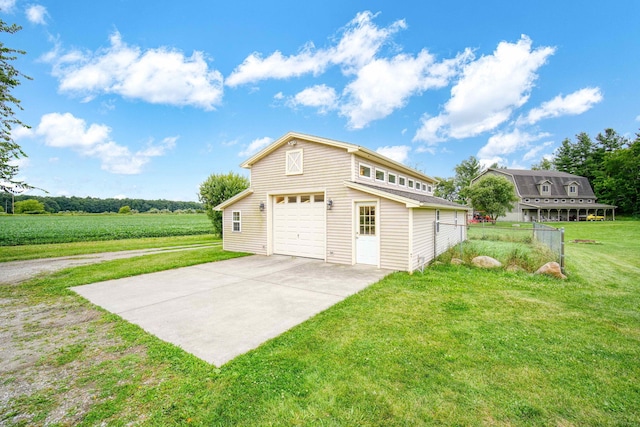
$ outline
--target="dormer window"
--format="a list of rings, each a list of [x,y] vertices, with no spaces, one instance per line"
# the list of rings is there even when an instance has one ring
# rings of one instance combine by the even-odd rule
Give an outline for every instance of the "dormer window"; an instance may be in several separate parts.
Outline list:
[[[568,196],[570,197],[574,197],[578,196],[578,184],[575,180],[564,184],[565,190]]]
[[[538,183],[538,188],[541,196],[550,196],[551,194],[551,182],[547,180],[545,180]]]

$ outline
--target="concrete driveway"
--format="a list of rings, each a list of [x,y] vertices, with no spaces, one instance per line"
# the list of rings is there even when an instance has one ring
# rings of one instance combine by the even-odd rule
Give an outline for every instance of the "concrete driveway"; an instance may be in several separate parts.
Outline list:
[[[273,338],[351,295],[378,281],[391,272],[368,266],[349,266],[326,263],[322,261],[284,256],[251,256],[98,283],[71,288],[93,303],[139,326],[163,340],[172,343],[210,363],[219,366]]]

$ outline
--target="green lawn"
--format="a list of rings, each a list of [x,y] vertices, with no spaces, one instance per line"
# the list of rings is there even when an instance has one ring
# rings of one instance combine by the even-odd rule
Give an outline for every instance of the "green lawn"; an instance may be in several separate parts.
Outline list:
[[[112,214],[85,214],[81,215],[0,215],[0,246],[9,246],[35,244],[44,244],[122,239],[210,234],[212,230],[211,223],[206,214],[136,214],[132,215]]]
[[[567,241],[592,238],[597,244],[566,244],[568,280],[563,281],[529,274],[479,270],[468,266],[437,265],[417,274],[396,273],[222,367],[211,366],[107,312],[74,326],[76,335],[63,346],[43,353],[38,364],[26,371],[36,380],[50,370],[63,369],[74,375],[60,375],[36,392],[11,401],[0,413],[0,424],[35,424],[54,419],[61,424],[224,425],[413,426],[417,425],[460,426],[639,426],[640,422],[640,248],[640,222],[565,223]],[[144,264],[131,260],[78,268],[18,286],[0,288],[0,301],[8,307],[63,306],[67,314],[92,306],[65,288],[70,286],[230,256],[216,248],[196,255],[168,254],[149,256]],[[66,398],[75,394],[87,395],[84,406],[63,406]],[[5,385],[22,380],[23,372],[4,373]],[[33,322],[27,326],[37,335],[46,322]],[[64,417],[52,417],[62,406]]]

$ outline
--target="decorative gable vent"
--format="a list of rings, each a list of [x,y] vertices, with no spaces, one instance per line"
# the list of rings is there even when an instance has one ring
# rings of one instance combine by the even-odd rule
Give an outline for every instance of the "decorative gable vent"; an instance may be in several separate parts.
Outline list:
[[[296,150],[292,150],[286,151],[286,175],[295,175],[303,173],[303,149],[298,149]]]

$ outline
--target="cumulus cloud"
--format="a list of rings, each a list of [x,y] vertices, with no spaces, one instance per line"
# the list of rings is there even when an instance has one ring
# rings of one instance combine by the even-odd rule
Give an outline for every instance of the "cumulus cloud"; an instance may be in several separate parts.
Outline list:
[[[537,145],[533,147],[528,151],[524,155],[522,158],[523,161],[529,161],[535,159],[539,157],[539,153],[546,148],[550,146],[555,142],[551,141],[548,141],[541,144]],[[549,155],[544,155],[543,158]]]
[[[532,109],[525,118],[522,118],[517,122],[527,124],[534,124],[544,119],[558,117],[568,115],[576,115],[584,113],[593,107],[593,105],[601,101],[603,98],[600,88],[586,88],[579,90],[564,97],[559,95],[549,101],[542,103],[540,107]]]
[[[429,143],[435,143],[452,138],[458,139],[470,137],[492,130],[509,119],[514,109],[521,107],[527,100],[537,78],[537,70],[546,63],[548,57],[554,53],[555,49],[551,47],[544,47],[533,49],[531,39],[523,35],[517,43],[501,42],[493,53],[466,64],[463,68],[461,77],[451,90],[451,97],[444,107],[444,111],[436,117],[423,116],[422,125],[414,137],[414,141],[423,141]]]
[[[489,138],[487,144],[480,149],[478,153],[478,158],[483,165],[489,165],[496,162],[501,164],[505,162],[505,156],[513,153],[517,151],[529,148],[532,142],[548,137],[549,133],[543,133],[533,134],[516,129],[510,132],[501,132],[494,135]]]
[[[357,13],[355,18],[347,24],[343,30],[342,35],[335,45],[325,49],[316,49],[312,41],[305,44],[297,54],[285,56],[279,50],[264,58],[261,53],[255,52],[250,55],[227,77],[226,84],[233,87],[268,79],[285,79],[309,74],[318,75],[322,73],[331,65],[337,65],[341,66],[345,74],[352,74],[371,60],[392,34],[406,27],[404,20],[396,21],[386,28],[380,28],[371,21],[378,16],[368,11]]]
[[[386,117],[396,110],[405,106],[409,97],[420,94],[429,89],[445,87],[457,72],[459,66],[471,56],[472,51],[468,50],[452,59],[437,63],[434,56],[423,50],[417,55],[400,54],[390,59],[375,59],[368,63],[358,70],[356,79],[347,85],[344,92],[345,102],[341,108],[341,114],[349,119],[349,127],[355,129],[363,128],[372,121]]]
[[[268,137],[264,137],[255,140],[250,143],[245,149],[237,154],[242,157],[247,157],[251,156],[255,154],[273,142],[273,138]]]
[[[293,107],[301,105],[304,106],[317,108],[321,114],[323,114],[332,109],[336,108],[336,103],[338,98],[335,89],[323,84],[322,85],[318,85],[307,88],[297,94],[291,99],[288,101],[288,105]]]
[[[12,13],[16,3],[16,0],[0,0],[0,11],[7,13]]]
[[[37,128],[29,130],[24,128],[20,133],[21,137],[29,136],[43,138],[45,145],[58,148],[69,148],[84,156],[100,159],[102,169],[109,172],[119,174],[138,174],[142,172],[142,168],[154,157],[162,156],[175,146],[178,137],[165,137],[158,145],[151,141],[142,149],[132,154],[129,148],[112,141],[110,135],[111,129],[103,124],[87,124],[85,120],[76,117],[69,113],[50,113],[42,116]]]
[[[116,32],[110,36],[110,47],[91,52],[70,51],[63,54],[59,46],[42,58],[53,64],[53,75],[59,79],[59,90],[64,93],[83,96],[86,102],[101,94],[116,94],[126,98],[142,100],[149,103],[182,106],[192,106],[206,110],[213,110],[221,101],[223,94],[223,78],[219,71],[209,69],[203,53],[195,50],[189,58],[177,50],[164,47],[145,50],[135,46],[130,46],[123,42],[120,34]]]
[[[376,152],[400,163],[405,163],[408,158],[409,153],[411,150],[411,146],[401,145],[399,146],[384,146],[377,149],[376,148]]]
[[[46,23],[45,19],[48,15],[47,11],[45,7],[41,5],[30,5],[26,10],[26,14],[27,18],[30,22],[34,24],[45,25]]]

